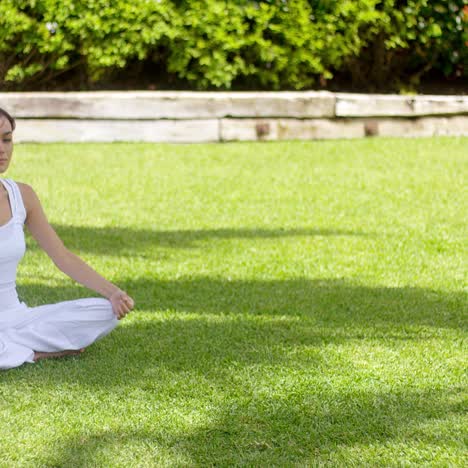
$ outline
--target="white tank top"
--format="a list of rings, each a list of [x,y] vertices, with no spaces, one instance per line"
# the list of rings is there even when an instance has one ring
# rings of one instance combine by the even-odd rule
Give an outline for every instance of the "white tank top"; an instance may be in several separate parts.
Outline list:
[[[12,216],[7,223],[0,226],[0,316],[6,311],[21,306],[16,289],[16,277],[18,264],[24,255],[26,248],[23,229],[26,216],[26,212],[20,191],[18,185],[10,179],[0,179],[0,181],[4,186],[8,192]]]

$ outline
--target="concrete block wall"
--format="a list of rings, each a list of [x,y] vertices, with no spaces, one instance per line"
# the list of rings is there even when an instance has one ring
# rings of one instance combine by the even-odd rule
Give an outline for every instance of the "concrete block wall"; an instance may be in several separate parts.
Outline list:
[[[366,95],[318,91],[296,92],[226,92],[128,91],[130,92],[0,93],[0,105],[16,117],[18,122],[15,138],[17,142],[94,142],[105,141],[188,142],[247,141],[262,140],[350,138],[381,135],[390,136],[468,135],[468,96],[434,96]]]

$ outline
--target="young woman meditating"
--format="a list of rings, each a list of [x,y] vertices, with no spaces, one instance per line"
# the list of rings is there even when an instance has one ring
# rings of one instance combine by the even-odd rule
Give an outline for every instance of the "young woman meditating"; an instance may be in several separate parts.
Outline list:
[[[80,353],[90,344],[109,333],[117,324],[134,307],[134,301],[129,295],[102,277],[82,260],[67,249],[47,220],[37,195],[30,186],[0,177],[0,369],[8,369],[41,359]],[[24,225],[60,270],[76,281],[108,298],[87,298],[34,307],[29,307],[23,302],[19,301],[16,289],[16,273],[18,264],[25,252]],[[0,108],[0,175],[6,171],[11,161],[13,150],[13,132],[15,128],[15,120],[4,110]]]

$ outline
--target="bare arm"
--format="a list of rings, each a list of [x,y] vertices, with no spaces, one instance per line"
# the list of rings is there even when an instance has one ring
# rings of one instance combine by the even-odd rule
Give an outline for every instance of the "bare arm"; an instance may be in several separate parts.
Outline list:
[[[35,192],[29,185],[23,184],[18,184],[23,198],[27,214],[25,223],[32,236],[34,237],[40,246],[48,255],[59,269],[71,278],[83,285],[97,292],[110,300],[116,315],[121,318],[133,308],[134,304],[133,299],[115,285],[105,279],[81,259],[65,247],[62,241],[49,223],[44,212],[41,204]]]

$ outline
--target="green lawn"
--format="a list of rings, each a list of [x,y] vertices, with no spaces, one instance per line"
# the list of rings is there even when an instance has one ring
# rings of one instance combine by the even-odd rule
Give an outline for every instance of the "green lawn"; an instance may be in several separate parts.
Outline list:
[[[120,144],[18,145],[8,177],[31,184],[42,199],[50,220],[68,247],[135,297],[137,309],[110,335],[88,349],[82,357],[43,362],[0,373],[0,465],[41,467],[262,466],[466,466],[466,376],[465,371],[467,308],[466,286],[468,138],[376,139],[348,141],[181,145]],[[18,272],[19,294],[30,306],[93,295],[61,274],[29,238],[28,252]]]

